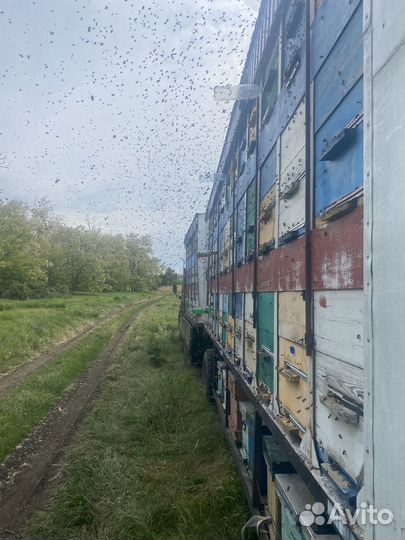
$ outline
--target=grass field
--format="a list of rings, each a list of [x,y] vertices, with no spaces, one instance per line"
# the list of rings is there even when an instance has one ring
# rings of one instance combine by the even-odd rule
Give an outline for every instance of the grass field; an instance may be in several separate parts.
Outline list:
[[[24,381],[19,387],[0,398],[0,462],[4,459],[32,430],[48,412],[70,384],[74,382],[90,363],[96,359],[108,344],[115,333],[133,313],[140,309],[140,306],[133,306],[129,311],[119,315],[111,321],[107,321],[67,352],[59,355],[54,361],[40,369]]]
[[[101,397],[95,404],[69,454],[63,481],[48,510],[37,515],[27,531],[29,537],[131,540],[166,539],[237,539],[248,514],[239,482],[228,452],[223,434],[214,409],[206,400],[196,373],[185,366],[177,326],[178,303],[175,298],[167,298],[144,311],[130,336],[119,361],[110,369]]]
[[[0,375],[7,372],[33,356],[42,352],[56,343],[71,336],[85,325],[106,315],[110,312],[132,302],[148,297],[151,293],[105,293],[94,295],[77,295],[63,298],[40,300],[18,301],[0,300]]]

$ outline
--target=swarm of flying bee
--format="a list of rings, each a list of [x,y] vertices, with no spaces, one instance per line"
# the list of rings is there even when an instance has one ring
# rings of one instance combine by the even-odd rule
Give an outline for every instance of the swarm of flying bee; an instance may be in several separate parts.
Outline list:
[[[182,239],[194,213],[204,209],[212,186],[199,181],[200,176],[216,170],[233,103],[213,101],[213,89],[215,85],[235,84],[239,81],[259,6],[259,0],[179,0],[139,2],[135,0],[72,0],[68,2],[49,0],[3,0],[0,7],[0,17],[3,66],[0,82],[1,102],[0,152],[8,154],[9,166],[0,170],[1,197],[32,202],[46,196],[58,213],[74,224],[86,223],[90,219],[102,229],[111,232],[149,234],[153,237],[156,255],[164,262],[181,269],[183,254]]]

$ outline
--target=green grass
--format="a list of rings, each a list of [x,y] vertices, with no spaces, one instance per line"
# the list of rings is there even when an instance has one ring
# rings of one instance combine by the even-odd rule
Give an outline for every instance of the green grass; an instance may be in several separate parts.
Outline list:
[[[55,402],[63,393],[78,377],[92,361],[96,359],[108,344],[116,331],[135,312],[140,309],[140,306],[135,306],[128,311],[103,324],[66,353],[59,355],[56,360],[40,369],[36,373],[29,377],[16,389],[8,393],[0,399],[0,462],[23,440],[51,409]]]
[[[70,297],[53,299],[20,301],[0,300],[0,374],[5,373],[14,368],[28,359],[45,350],[55,343],[71,336],[83,326],[102,317],[115,309],[144,298],[148,297],[151,293],[105,293],[90,295],[75,295]]]
[[[134,329],[119,362],[111,368],[100,399],[96,403],[69,455],[64,480],[46,512],[37,514],[27,532],[29,537],[46,538],[67,538],[111,540],[186,539],[206,540],[239,538],[241,528],[249,515],[239,482],[228,452],[222,430],[213,407],[206,401],[203,389],[194,371],[186,368],[182,353],[182,344],[177,334],[177,304],[175,299],[167,298],[144,312]]]

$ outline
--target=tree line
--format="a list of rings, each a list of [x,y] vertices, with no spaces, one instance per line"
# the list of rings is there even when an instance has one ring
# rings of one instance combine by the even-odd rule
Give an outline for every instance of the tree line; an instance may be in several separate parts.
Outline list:
[[[139,291],[155,289],[161,282],[164,275],[159,261],[153,254],[151,237],[142,235],[132,234],[125,235],[104,233],[93,227],[69,226],[59,217],[55,215],[50,205],[46,200],[42,200],[33,207],[21,202],[0,200],[0,297],[7,298],[23,299],[81,292],[130,291]]]

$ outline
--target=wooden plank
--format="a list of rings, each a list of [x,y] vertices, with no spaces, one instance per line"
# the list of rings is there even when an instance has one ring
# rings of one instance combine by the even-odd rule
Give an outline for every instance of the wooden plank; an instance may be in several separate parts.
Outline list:
[[[277,178],[277,161],[278,163],[277,154],[277,148],[275,145],[261,168],[260,173],[260,199],[262,199],[270,190],[274,184]]]
[[[236,317],[235,322],[235,352],[241,360],[242,358],[243,360],[244,352],[244,337],[243,333],[244,331],[244,327],[243,320]]]
[[[245,247],[245,231],[246,209],[246,196],[244,195],[240,201],[237,207],[236,225],[235,252],[235,258],[236,264],[243,263],[244,259]]]
[[[276,210],[276,193],[277,185],[275,184],[267,193],[260,202],[259,217],[259,251],[261,252],[267,249],[274,248],[275,240]]]
[[[254,308],[253,297],[252,293],[246,293],[245,296],[245,305],[244,316],[244,320],[249,322],[253,324],[254,316]]]
[[[302,100],[297,109],[292,116],[281,135],[280,159],[281,179],[280,186],[282,190],[285,186],[285,182],[289,183],[286,178],[282,176],[290,167],[292,172],[296,172],[299,174],[305,170],[304,158],[300,156],[305,143],[305,100]],[[295,167],[293,170],[292,167],[295,163]],[[298,161],[299,156],[302,161]]]
[[[258,294],[258,326],[260,334],[259,339],[259,349],[262,344],[273,353],[274,351],[274,293],[262,293]]]
[[[305,89],[305,59],[303,58],[293,81],[289,88],[283,88],[280,93],[276,105],[268,122],[263,125],[259,139],[259,166],[263,163],[276,143],[278,138],[302,99]]]
[[[228,272],[218,278],[218,288],[219,292],[224,293],[231,293],[232,291],[232,272]]]
[[[246,257],[249,261],[255,253],[255,241],[256,235],[255,231],[256,225],[256,184],[255,179],[250,185],[247,191],[246,219]]]
[[[245,168],[241,176],[239,176],[236,183],[235,199],[237,204],[246,192],[249,185],[252,181],[255,176],[256,172],[256,161],[255,152],[248,157],[245,166]]]
[[[363,290],[342,290],[340,291],[315,291],[314,296],[314,327],[315,351],[327,355],[331,358],[343,361],[346,365],[363,366],[363,337],[364,329]]]
[[[235,288],[236,292],[251,292],[253,289],[253,281],[254,265],[252,261],[239,267],[235,268]]]
[[[257,352],[257,377],[259,382],[263,382],[270,391],[274,392],[274,378],[275,372],[274,351],[275,341],[274,316],[275,312],[274,299],[274,293],[262,293],[258,294],[258,328],[257,337],[258,341]]]
[[[283,179],[284,179],[286,185],[286,189],[291,189],[296,190],[292,195],[284,196],[283,192],[280,194],[278,223],[279,221],[279,232],[280,244],[287,234],[300,229],[304,226],[305,218],[305,176],[295,177],[288,168]],[[299,159],[304,156],[304,152],[301,152]]]
[[[311,39],[312,43],[311,74],[311,78],[313,78],[328,58],[328,54],[340,36],[358,6],[362,4],[362,0],[352,0],[326,1],[324,0],[320,8],[316,14],[312,27]]]
[[[304,54],[302,45],[304,40],[305,32],[305,13],[304,2],[290,2],[287,8],[286,15],[286,19],[284,30],[285,36],[282,42],[282,70],[284,74],[286,69],[293,60],[297,51],[300,50],[301,58]],[[290,20],[292,24],[287,24]]]
[[[244,327],[244,359],[246,367],[250,370],[253,375],[256,374],[256,339],[257,341],[256,329],[253,327],[254,311],[253,295],[250,293],[245,293],[245,304]]]
[[[310,418],[309,389],[308,380],[298,377],[293,381],[289,380],[287,377],[283,376],[283,371],[286,367],[286,357],[280,357],[279,368],[279,378],[278,382],[279,400],[281,407],[281,412],[285,407],[304,428],[308,427]],[[301,437],[303,432],[298,432]]]
[[[260,292],[273,291],[295,291],[305,289],[305,237],[302,236],[297,239],[258,258],[258,275],[257,290]]]
[[[312,231],[312,243],[313,247],[312,266],[313,290],[336,289],[363,289],[363,206],[360,206],[351,212]]]
[[[267,392],[267,388],[271,392],[269,393],[274,393],[274,376],[275,366],[274,357],[266,354],[259,350],[258,354],[257,363],[257,374],[258,384],[263,383],[266,388],[265,390],[261,385],[261,390]]]
[[[315,130],[318,130],[330,114],[350,91],[362,75],[363,71],[363,52],[362,29],[362,10],[358,9],[351,18],[339,39],[331,51],[321,69],[315,79]]]
[[[243,320],[244,308],[244,294],[242,293],[236,293],[235,296],[235,318],[238,319]]]
[[[228,315],[228,326],[227,343],[228,347],[232,348],[233,350],[234,342],[233,344],[234,336],[234,326],[235,322],[232,316],[230,315]]]
[[[363,86],[361,78],[316,134],[315,141],[315,215],[318,216],[330,206],[357,189],[363,186],[363,124],[359,125],[353,132],[352,142],[334,159],[322,160],[324,149],[326,145],[330,144],[363,109]]]
[[[230,221],[228,220],[223,230],[223,242],[222,263],[222,267],[225,272],[229,270],[232,258],[231,257],[231,253],[230,249],[231,245],[230,230]]]
[[[327,381],[334,381],[335,386],[350,388],[358,394],[362,393],[364,388],[364,374],[363,369],[341,361],[316,351],[316,397],[315,410],[317,441],[322,451],[332,458],[355,480],[361,473],[364,461],[363,420],[361,416],[358,424],[347,423],[340,416],[336,415],[321,401],[321,397],[328,393]]]
[[[279,353],[280,361],[283,365],[286,362],[297,367],[301,371],[308,374],[308,360],[306,354],[305,347],[294,342],[290,340],[280,337],[278,347],[279,345]]]
[[[288,123],[281,136],[280,153],[281,172],[280,183],[279,224],[279,236],[281,237],[291,231],[298,229],[303,226],[305,214],[305,115],[305,102],[303,99]]]
[[[278,295],[278,313],[279,335],[292,341],[303,344],[305,340],[305,303],[302,292],[283,292]]]
[[[313,230],[313,290],[338,289],[358,289],[363,287],[363,207],[361,205],[350,213]],[[258,263],[258,291],[283,291],[304,289],[305,285],[305,238],[302,237],[259,258]],[[252,290],[253,280],[252,265],[244,265],[235,269],[237,285],[235,290],[244,291]],[[231,274],[220,277],[220,280],[226,280],[227,284],[222,286],[222,291],[231,290],[230,282]],[[211,290],[216,291],[217,280],[213,277],[210,281]]]

